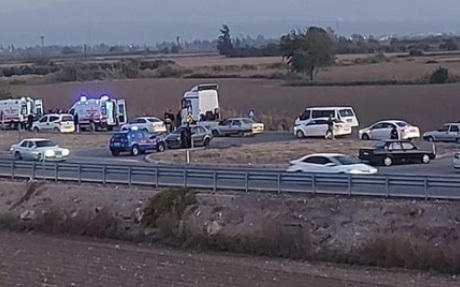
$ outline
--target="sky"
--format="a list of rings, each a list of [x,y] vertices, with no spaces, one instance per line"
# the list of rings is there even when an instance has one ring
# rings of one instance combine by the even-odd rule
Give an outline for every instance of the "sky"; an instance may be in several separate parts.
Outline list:
[[[40,35],[45,36],[46,44],[95,44],[103,42],[111,44],[152,44],[159,41],[170,41],[179,36],[183,39],[190,40],[198,38],[212,39],[218,36],[218,27],[223,23],[228,23],[234,35],[247,34],[254,36],[261,34],[268,37],[277,37],[295,27],[299,28],[311,25],[331,26],[342,34],[350,34],[354,32],[366,34],[405,34],[429,32],[460,32],[460,21],[457,16],[460,6],[460,0],[282,0],[93,0],[0,0],[0,45],[13,44],[18,46],[38,44]]]

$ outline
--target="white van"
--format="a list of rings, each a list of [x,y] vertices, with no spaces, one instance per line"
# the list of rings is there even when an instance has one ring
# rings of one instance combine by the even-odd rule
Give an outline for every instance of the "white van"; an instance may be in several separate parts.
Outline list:
[[[357,117],[352,107],[313,107],[309,108],[306,108],[304,112],[295,120],[295,125],[303,124],[311,120],[318,119],[326,119],[330,117],[344,122],[348,124],[352,127],[356,127],[360,125],[359,124]]]
[[[33,123],[32,128],[33,132],[54,132],[67,133],[71,133],[75,132],[75,127],[72,114],[48,114],[45,115],[37,121]]]

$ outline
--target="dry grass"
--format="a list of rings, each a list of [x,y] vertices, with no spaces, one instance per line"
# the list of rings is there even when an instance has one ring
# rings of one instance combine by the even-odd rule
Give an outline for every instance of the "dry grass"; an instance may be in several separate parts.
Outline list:
[[[312,153],[339,153],[357,156],[360,148],[371,145],[371,142],[352,139],[338,139],[334,141],[321,139],[308,139],[302,140],[242,145],[224,149],[197,149],[192,151],[191,155],[191,159],[194,164],[216,164],[216,163],[228,165],[266,165],[287,166],[289,161]],[[164,153],[148,155],[149,161],[170,162],[181,164],[186,163],[186,159],[184,151],[178,150],[172,150]],[[447,154],[459,148],[454,144],[440,144],[437,148],[437,154]],[[418,140],[417,145],[430,150],[429,144],[419,141]]]
[[[19,131],[0,131],[0,151],[7,151],[12,145],[17,143],[24,139],[29,138],[44,138],[51,139],[60,146],[66,148],[73,150],[95,149],[99,148],[103,148],[107,147],[110,138],[110,134],[104,133],[98,133],[67,134],[47,133],[38,133]]]

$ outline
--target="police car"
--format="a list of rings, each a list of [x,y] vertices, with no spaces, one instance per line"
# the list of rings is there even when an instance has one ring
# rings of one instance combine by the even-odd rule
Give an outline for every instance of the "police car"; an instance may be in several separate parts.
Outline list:
[[[113,134],[110,140],[110,149],[113,156],[117,156],[123,152],[129,152],[131,155],[136,156],[142,153],[151,152],[155,151],[158,152],[163,152],[166,148],[166,144],[163,138],[159,136],[150,134],[148,132],[135,129],[130,129],[125,131],[120,131]]]

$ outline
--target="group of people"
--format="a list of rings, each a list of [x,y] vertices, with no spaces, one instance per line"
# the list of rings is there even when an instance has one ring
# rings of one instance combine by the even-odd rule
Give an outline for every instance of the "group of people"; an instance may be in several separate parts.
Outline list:
[[[175,116],[171,109],[170,109],[164,113],[164,122],[168,131],[171,132],[172,132],[178,127],[181,125],[182,119],[181,110],[178,111],[176,115]]]

